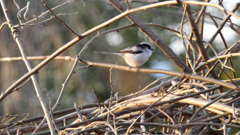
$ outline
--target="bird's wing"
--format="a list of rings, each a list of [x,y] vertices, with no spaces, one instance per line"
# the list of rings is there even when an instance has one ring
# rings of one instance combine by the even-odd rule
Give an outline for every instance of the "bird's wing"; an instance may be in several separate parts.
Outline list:
[[[122,53],[126,53],[137,54],[142,53],[141,47],[140,49],[138,46],[132,46],[134,47],[129,47],[121,50],[118,52]]]
[[[134,47],[129,47],[121,50],[118,52],[123,53],[133,53],[140,50],[139,49],[137,46],[132,46]]]

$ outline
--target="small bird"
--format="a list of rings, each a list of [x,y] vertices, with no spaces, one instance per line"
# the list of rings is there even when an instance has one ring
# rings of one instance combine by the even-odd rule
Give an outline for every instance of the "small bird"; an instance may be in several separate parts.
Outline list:
[[[134,46],[123,49],[117,52],[101,52],[99,53],[106,54],[110,54],[117,55],[123,57],[125,61],[129,66],[134,67],[138,67],[142,65],[146,62],[147,62],[147,61],[152,54],[153,49],[152,48],[148,43],[144,42],[141,43],[136,45],[134,45]]]

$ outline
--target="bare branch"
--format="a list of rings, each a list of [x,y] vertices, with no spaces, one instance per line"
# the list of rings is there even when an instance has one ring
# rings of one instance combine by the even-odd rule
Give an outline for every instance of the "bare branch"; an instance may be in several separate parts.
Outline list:
[[[171,71],[164,70],[160,69],[153,69],[135,68],[131,67],[123,66],[112,64],[96,63],[98,62],[83,61],[81,60],[82,63],[85,64],[92,66],[108,68],[112,68],[122,70],[133,72],[140,73],[157,73],[166,74],[174,76],[182,77],[186,78],[199,80],[204,81],[215,84],[226,87],[232,89],[240,91],[238,87],[234,85],[218,80],[212,78],[204,77],[197,75],[182,73]]]

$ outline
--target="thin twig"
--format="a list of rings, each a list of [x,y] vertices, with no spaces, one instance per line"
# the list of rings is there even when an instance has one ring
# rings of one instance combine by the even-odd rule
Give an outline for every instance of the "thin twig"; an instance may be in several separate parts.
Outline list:
[[[100,103],[98,98],[94,90],[92,89],[93,94],[94,94],[98,104],[99,105],[99,109],[101,109]]]
[[[9,25],[9,22],[5,22],[1,24],[0,29],[0,33],[1,31],[2,30],[4,26]]]
[[[55,14],[47,4],[47,3],[42,0],[41,1],[44,5],[51,13],[51,14],[61,22],[74,34],[79,37],[81,37],[81,35],[77,34],[74,30],[61,19],[56,15]]]

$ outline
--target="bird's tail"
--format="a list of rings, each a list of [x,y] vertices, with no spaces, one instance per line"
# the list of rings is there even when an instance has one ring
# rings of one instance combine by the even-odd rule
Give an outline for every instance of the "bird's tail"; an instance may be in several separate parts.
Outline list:
[[[123,53],[111,52],[107,52],[95,51],[95,53],[101,54],[105,54],[116,55],[121,56],[122,54]]]

